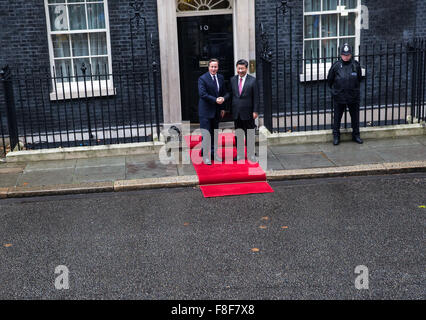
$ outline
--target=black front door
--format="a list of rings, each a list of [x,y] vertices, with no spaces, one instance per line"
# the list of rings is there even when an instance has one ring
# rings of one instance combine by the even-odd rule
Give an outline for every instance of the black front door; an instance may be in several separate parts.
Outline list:
[[[188,120],[192,122],[199,122],[198,117],[198,78],[204,73],[208,71],[208,67],[207,62],[212,58],[216,58],[220,60],[219,69],[219,73],[223,74],[227,83],[234,74],[234,70],[232,14],[226,15],[216,15],[189,17],[178,17],[179,48],[182,114],[183,120]]]

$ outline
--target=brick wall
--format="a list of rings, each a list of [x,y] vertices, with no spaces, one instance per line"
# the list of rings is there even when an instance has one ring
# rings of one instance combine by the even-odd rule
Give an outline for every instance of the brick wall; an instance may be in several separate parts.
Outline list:
[[[16,68],[32,70],[43,68],[48,75],[50,66],[49,59],[47,31],[44,1],[38,0],[0,0],[0,66],[9,64],[16,73]],[[158,46],[157,9],[156,0],[143,1],[142,17],[146,17],[146,24],[142,21],[139,29],[134,23],[133,49],[135,59],[132,60],[130,25],[129,20],[134,14],[129,4],[130,1],[110,0],[108,2],[113,70],[114,74],[118,73],[119,67],[124,72],[131,72],[132,61],[135,61],[136,70],[145,72],[151,68],[151,62],[147,63],[146,56],[151,56],[151,47],[146,52],[146,45],[152,37],[156,50],[156,57],[159,61]],[[42,94],[29,102],[24,96],[20,98],[19,92],[16,88],[17,105],[20,112],[19,117],[23,119],[20,123],[21,131],[25,120],[32,119],[32,126],[35,131],[46,115],[41,113],[42,101],[47,109],[52,107],[53,113],[48,112],[47,116],[52,125],[46,129],[55,131],[55,124],[63,126],[65,121],[71,126],[71,119],[67,120],[66,112],[70,113],[71,102],[63,103],[49,102],[47,96],[47,86],[44,90],[44,100],[42,100]],[[137,113],[136,102],[142,100],[141,94],[142,78],[147,79],[139,74],[134,77],[129,77],[130,83],[123,77],[115,80],[119,89],[115,98],[125,107],[117,113],[117,118],[112,114],[112,121],[118,125],[126,119],[131,123],[131,119]],[[89,98],[89,104],[93,110],[95,122],[92,126],[101,125],[102,119],[100,112],[107,107],[108,99]],[[154,107],[153,80],[151,74],[150,79],[152,94],[148,94],[148,81],[144,80],[145,92],[145,98],[152,98],[146,105]],[[160,113],[160,122],[162,118],[161,95],[161,84],[160,73],[158,73],[158,98]],[[5,121],[3,89],[0,87],[0,113]],[[137,94],[127,94],[131,90],[136,90]],[[20,82],[21,88],[25,88],[24,82]],[[83,113],[82,122],[87,121]],[[26,129],[30,128],[31,124],[27,123]],[[34,89],[31,81],[30,90]],[[41,89],[46,85],[44,81]],[[119,79],[123,81],[118,85]]]

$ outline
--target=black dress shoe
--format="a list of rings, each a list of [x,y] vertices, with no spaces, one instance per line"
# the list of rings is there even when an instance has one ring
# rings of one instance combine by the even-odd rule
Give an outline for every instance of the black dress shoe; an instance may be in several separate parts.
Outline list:
[[[352,139],[352,141],[357,142],[355,143],[362,144],[363,142],[363,140],[359,137],[361,136],[353,136]]]
[[[340,141],[340,137],[338,136],[334,136],[333,139],[333,145],[339,145]]]

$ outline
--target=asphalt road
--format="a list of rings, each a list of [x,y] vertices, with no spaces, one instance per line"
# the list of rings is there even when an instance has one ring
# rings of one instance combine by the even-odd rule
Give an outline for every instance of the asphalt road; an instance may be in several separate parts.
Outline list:
[[[425,299],[425,273],[424,246],[426,203],[426,174],[401,175],[303,180],[271,183],[276,193],[222,198],[204,199],[199,189],[190,188],[162,189],[131,192],[0,200],[0,299],[284,299]],[[59,290],[55,288],[55,279],[65,273],[54,274],[57,265],[65,265],[69,272],[69,289]],[[355,268],[360,265],[368,267],[368,289],[357,289],[354,282],[359,275],[366,276],[365,271],[356,275]]]

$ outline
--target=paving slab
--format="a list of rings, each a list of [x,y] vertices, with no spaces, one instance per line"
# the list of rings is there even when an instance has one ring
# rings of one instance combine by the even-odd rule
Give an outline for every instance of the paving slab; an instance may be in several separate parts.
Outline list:
[[[319,146],[318,144],[302,144],[298,145],[286,145],[282,146],[276,145],[278,146],[272,146],[268,147],[269,150],[275,154],[279,154],[300,153],[309,153],[318,152],[322,151]]]
[[[118,165],[124,166],[126,161],[124,156],[120,157],[104,157],[96,158],[78,159],[76,162],[76,168],[92,167],[113,166],[120,166]]]
[[[93,182],[112,181],[125,179],[125,165],[116,165],[114,166],[88,167],[76,167],[75,172],[73,178],[73,183],[89,182]]]
[[[9,173],[7,174],[0,174],[0,187],[4,187],[15,186],[21,174],[22,173]]]
[[[362,152],[358,150],[345,150],[337,149],[333,152],[325,152],[327,158],[331,160],[336,166],[349,166],[361,164],[368,164],[383,163],[384,159],[378,154],[372,150],[363,150]]]
[[[151,160],[144,163],[134,164],[126,164],[126,179],[131,179],[150,178],[172,176],[177,176],[178,172],[177,165],[173,164],[166,165],[162,164],[159,160]]]
[[[418,135],[420,136],[415,136],[414,139],[422,144],[426,146],[426,135]]]
[[[417,161],[426,160],[426,148],[422,145],[412,145],[410,146],[399,146],[388,148],[376,148],[375,151],[377,154],[387,162],[396,162]]]
[[[395,138],[387,139],[373,140],[369,139],[364,141],[365,145],[371,148],[385,148],[399,146],[404,146],[413,145],[422,146],[422,145],[414,136],[412,137]]]
[[[177,165],[178,174],[179,176],[183,176],[196,175],[196,172],[192,164],[181,164]]]
[[[277,159],[281,162],[285,169],[303,169],[310,168],[327,167],[331,167],[336,165],[326,157],[324,153],[319,152],[317,153],[308,153],[290,154],[286,154],[276,155]]]
[[[358,144],[352,141],[341,141],[339,145],[336,146],[331,143],[319,143],[317,144],[318,146],[321,150],[322,151],[326,153],[331,152],[336,152],[357,151],[361,152],[365,150],[371,150],[367,143],[362,144]]]
[[[125,159],[126,165],[129,164],[141,164],[145,163],[149,161],[153,161],[158,160],[159,162],[159,154],[157,153],[155,154],[150,154],[136,155],[126,156]]]
[[[20,173],[24,171],[24,167],[26,166],[22,165],[24,166],[14,167],[0,167],[0,174],[16,173]]]
[[[26,186],[30,187],[35,186],[44,186],[60,184],[65,184],[72,183],[74,171],[74,168],[62,168],[64,169],[44,170],[30,171],[22,173],[19,177],[17,181],[16,186]]]
[[[26,163],[24,162],[15,162],[9,163],[11,162],[0,161],[0,169],[3,168],[21,168],[23,169],[26,165]]]
[[[43,170],[61,169],[70,168],[75,168],[77,160],[58,160],[56,161],[48,161],[30,162],[26,165],[24,170],[25,172]]]
[[[283,164],[281,162],[278,158],[272,151],[268,150],[267,161],[267,168],[261,168],[266,171],[275,170],[283,170],[284,168]]]

